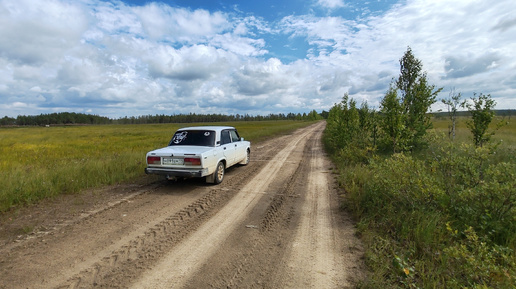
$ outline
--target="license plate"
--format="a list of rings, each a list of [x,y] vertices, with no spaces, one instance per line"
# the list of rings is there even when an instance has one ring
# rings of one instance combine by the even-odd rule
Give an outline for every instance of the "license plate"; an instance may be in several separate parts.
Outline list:
[[[163,158],[163,165],[183,165],[184,163],[184,159],[170,158]]]

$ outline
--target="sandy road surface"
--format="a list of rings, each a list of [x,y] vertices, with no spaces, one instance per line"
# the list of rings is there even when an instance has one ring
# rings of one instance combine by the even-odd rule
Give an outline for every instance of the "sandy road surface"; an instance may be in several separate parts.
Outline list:
[[[325,124],[321,122],[310,127],[252,146],[251,163],[247,166],[230,168],[223,183],[217,186],[206,185],[201,180],[192,180],[176,183],[162,181],[141,185],[134,184],[108,188],[77,197],[68,197],[50,202],[2,219],[0,230],[5,236],[12,235],[12,228],[24,222],[36,227],[29,236],[3,237],[0,249],[0,288],[87,288],[98,287],[121,288],[348,288],[363,276],[362,251],[349,219],[340,211],[330,164],[321,148],[321,137]]]

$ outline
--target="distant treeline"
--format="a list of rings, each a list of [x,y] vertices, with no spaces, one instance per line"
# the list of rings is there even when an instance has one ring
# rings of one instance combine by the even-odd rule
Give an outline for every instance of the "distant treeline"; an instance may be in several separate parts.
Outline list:
[[[87,125],[110,124],[142,124],[165,123],[195,123],[218,122],[245,121],[285,120],[314,120],[326,118],[328,113],[324,111],[319,114],[314,110],[309,113],[270,114],[266,116],[252,116],[247,114],[243,115],[238,114],[234,115],[212,114],[198,114],[192,113],[188,114],[166,115],[152,115],[125,117],[114,119],[97,115],[63,112],[59,113],[43,114],[32,116],[21,115],[15,118],[6,117],[0,119],[0,126],[34,126],[57,125]]]
[[[114,121],[106,117],[102,117],[102,116],[78,113],[60,112],[62,113],[57,113],[34,115],[20,115],[15,118],[8,117],[6,116],[0,120],[0,125],[5,126],[30,126],[53,125],[62,125],[85,124],[109,124]]]

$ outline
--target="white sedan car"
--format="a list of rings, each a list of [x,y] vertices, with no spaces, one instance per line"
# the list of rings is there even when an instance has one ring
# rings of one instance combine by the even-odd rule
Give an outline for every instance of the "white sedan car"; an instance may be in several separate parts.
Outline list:
[[[180,129],[173,136],[167,147],[148,152],[146,156],[147,166],[145,170],[146,174],[157,174],[166,176],[169,179],[174,179],[180,177],[206,177],[206,182],[217,184],[221,183],[224,177],[225,169],[236,164],[248,165],[250,158],[250,142],[240,137],[237,131],[234,127],[224,126],[201,126],[199,127],[188,127]]]

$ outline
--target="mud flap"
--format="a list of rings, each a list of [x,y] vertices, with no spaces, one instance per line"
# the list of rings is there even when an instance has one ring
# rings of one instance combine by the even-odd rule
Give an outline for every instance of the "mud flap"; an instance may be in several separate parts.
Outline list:
[[[206,181],[206,183],[214,184],[215,182],[215,173],[212,174],[205,177]]]

